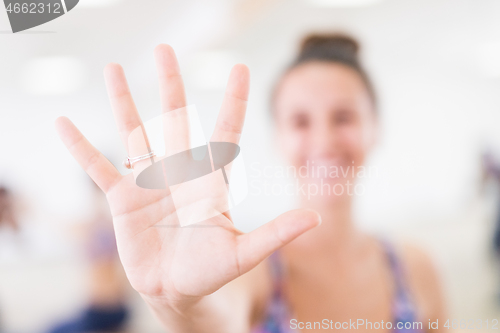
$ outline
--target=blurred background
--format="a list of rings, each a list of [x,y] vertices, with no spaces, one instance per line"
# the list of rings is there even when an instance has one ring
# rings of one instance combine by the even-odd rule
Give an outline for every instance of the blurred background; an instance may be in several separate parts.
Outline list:
[[[178,53],[190,104],[196,104],[207,138],[213,128],[231,66],[241,61],[251,69],[251,90],[246,123],[241,145],[250,184],[248,198],[231,212],[238,228],[249,232],[293,205],[293,198],[266,191],[264,187],[287,180],[257,174],[266,167],[282,165],[274,141],[268,102],[272,85],[298,49],[299,40],[309,32],[344,31],[360,39],[364,64],[373,78],[380,101],[381,130],[379,143],[368,164],[377,172],[362,180],[364,190],[356,202],[356,219],[362,228],[419,244],[433,255],[445,288],[451,319],[492,319],[500,317],[500,270],[493,249],[499,199],[500,101],[500,1],[493,0],[169,0],[80,0],[80,5],[63,17],[25,32],[11,34],[7,13],[0,8],[0,186],[7,188],[16,223],[0,223],[0,332],[43,332],[62,319],[71,317],[87,305],[93,287],[89,274],[92,269],[85,249],[86,235],[97,217],[95,188],[57,138],[53,125],[56,116],[68,116],[97,148],[125,174],[121,162],[126,156],[114,125],[101,71],[108,62],[117,62],[124,66],[135,101],[145,121],[160,113],[153,49],[158,43],[170,43]],[[129,332],[162,332],[160,327],[138,296],[124,287],[130,309]]]

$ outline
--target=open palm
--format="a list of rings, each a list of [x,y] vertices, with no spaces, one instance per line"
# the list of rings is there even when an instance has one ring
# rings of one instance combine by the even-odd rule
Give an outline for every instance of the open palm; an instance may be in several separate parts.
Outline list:
[[[298,210],[288,212],[248,234],[243,233],[235,228],[228,211],[203,221],[203,225],[196,224],[186,227],[179,227],[178,218],[170,189],[159,190],[145,189],[137,186],[132,174],[122,176],[108,160],[87,141],[69,119],[62,117],[56,120],[56,127],[63,142],[80,165],[106,194],[111,209],[120,258],[131,285],[143,295],[163,299],[168,302],[175,302],[212,293],[227,283],[252,269],[274,251],[306,231],[319,224],[319,216],[314,211]],[[232,69],[222,105],[211,141],[228,142],[238,144],[243,126],[249,88],[249,72],[247,67],[240,64]],[[116,64],[109,64],[105,70],[105,77],[112,107],[121,138],[130,156],[129,134],[142,123],[129,90],[122,68]],[[163,114],[186,106],[185,92],[177,61],[173,49],[167,45],[159,45],[155,50],[155,58],[159,74],[160,92]],[[174,137],[169,139],[174,147],[177,141]]]

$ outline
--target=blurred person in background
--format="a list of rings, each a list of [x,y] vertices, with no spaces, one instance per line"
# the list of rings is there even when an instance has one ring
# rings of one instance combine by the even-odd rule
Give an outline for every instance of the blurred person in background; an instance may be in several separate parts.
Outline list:
[[[129,311],[127,305],[127,294],[129,286],[119,261],[111,216],[104,195],[96,184],[92,182],[92,206],[95,210],[94,215],[88,226],[86,237],[86,249],[90,266],[89,279],[89,305],[75,318],[56,325],[49,333],[73,333],[96,332],[123,332],[129,317]]]
[[[13,230],[17,231],[19,228],[17,220],[14,214],[13,201],[12,196],[9,191],[6,187],[0,186],[0,227],[7,227]]]
[[[496,159],[494,153],[490,149],[483,151],[481,163],[482,162],[483,187],[488,181],[492,181],[494,185],[496,193],[495,201],[498,203],[496,205],[493,238],[492,241],[493,248],[496,258],[498,268],[500,271],[500,162]],[[497,291],[497,301],[500,305],[500,286]]]
[[[363,331],[386,329],[396,332],[430,331],[429,322],[441,321],[438,331],[443,330],[444,302],[437,272],[428,256],[413,246],[396,244],[362,232],[356,227],[351,214],[354,184],[359,169],[376,143],[378,127],[375,92],[358,58],[358,43],[348,35],[312,35],[305,39],[297,57],[280,78],[272,96],[272,110],[279,147],[291,167],[307,167],[307,176],[298,175],[299,184],[328,190],[311,193],[299,192],[299,209],[287,212],[246,235],[236,229],[228,212],[202,222],[206,227],[162,228],[157,226],[176,223],[177,215],[170,191],[138,188],[132,174],[122,176],[107,159],[94,148],[67,118],[61,117],[55,122],[59,135],[74,157],[105,193],[111,208],[121,261],[130,282],[170,332],[182,333],[223,332],[287,333],[305,329],[309,332],[319,332],[327,326],[332,330],[335,323],[364,322],[356,329]],[[239,143],[245,115],[249,88],[249,69],[241,64],[233,67],[211,141]],[[130,132],[142,124],[121,67],[111,63],[104,71],[113,111],[121,138],[131,155],[128,139]],[[166,44],[155,48],[163,113],[176,110],[187,105],[182,79],[173,49]],[[313,174],[311,165],[327,167],[328,174]],[[187,134],[180,131],[171,144],[182,145]],[[329,174],[331,169],[344,170],[336,175]]]
[[[4,228],[10,229],[14,231],[18,231],[19,227],[17,219],[14,212],[14,208],[13,199],[11,194],[9,190],[5,187],[0,185],[0,232]],[[3,332],[2,324],[2,320],[1,311],[0,312],[0,332]]]

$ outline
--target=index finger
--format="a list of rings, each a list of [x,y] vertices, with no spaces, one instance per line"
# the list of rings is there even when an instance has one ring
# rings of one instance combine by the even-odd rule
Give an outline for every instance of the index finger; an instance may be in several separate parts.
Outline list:
[[[211,139],[212,142],[229,142],[238,144],[241,136],[246,112],[249,89],[249,84],[250,75],[248,67],[242,64],[238,64],[233,67],[230,74],[223,101],[217,120],[214,132]]]

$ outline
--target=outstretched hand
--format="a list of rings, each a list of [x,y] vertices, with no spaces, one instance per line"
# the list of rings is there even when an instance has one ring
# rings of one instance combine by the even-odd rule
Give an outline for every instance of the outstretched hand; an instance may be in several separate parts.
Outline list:
[[[61,117],[56,120],[56,127],[61,139],[78,163],[105,193],[112,213],[119,255],[127,276],[133,288],[145,296],[162,300],[167,304],[183,303],[212,293],[234,279],[252,269],[274,251],[320,223],[320,217],[316,212],[308,210],[295,210],[287,212],[274,220],[247,234],[236,229],[227,213],[217,215],[203,222],[204,227],[164,227],[176,225],[177,216],[170,189],[161,190],[145,189],[137,186],[132,174],[123,176],[79,131],[68,118]],[[211,140],[238,144],[244,123],[249,87],[249,70],[245,65],[237,64],[231,71],[223,101]],[[130,156],[129,134],[142,123],[130,92],[122,67],[117,64],[109,64],[104,71],[110,101],[121,139]],[[163,114],[186,106],[184,87],[177,60],[172,48],[167,45],[159,45],[154,52],[159,75],[160,93]],[[176,138],[169,137],[172,146],[176,146]]]

